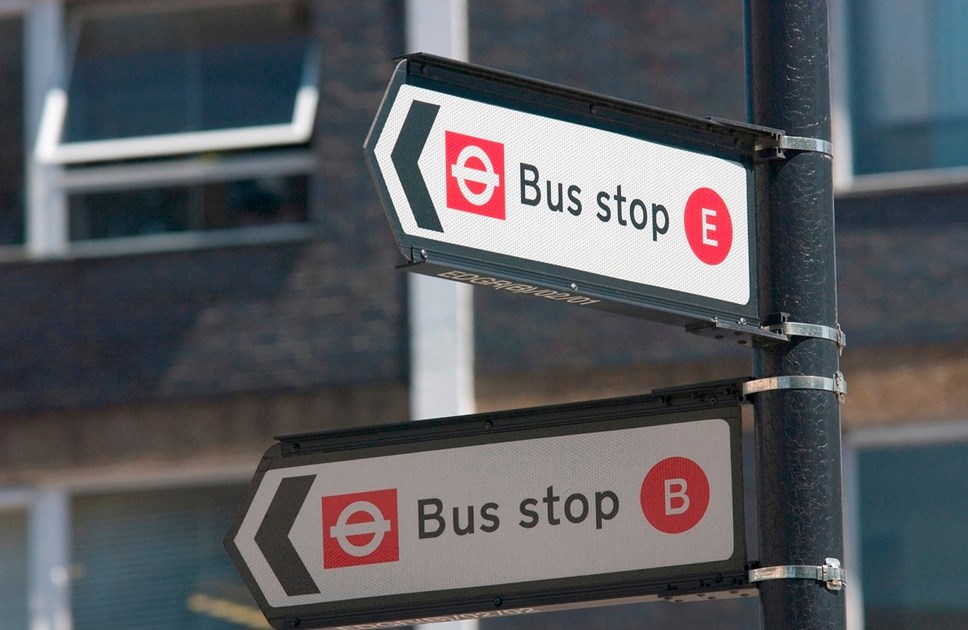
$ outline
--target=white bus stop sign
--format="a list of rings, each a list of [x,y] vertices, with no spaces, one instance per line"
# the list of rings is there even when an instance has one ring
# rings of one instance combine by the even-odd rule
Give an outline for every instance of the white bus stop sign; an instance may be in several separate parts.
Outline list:
[[[417,271],[505,291],[533,294],[567,303],[628,311],[645,317],[689,325],[721,318],[751,326],[756,323],[752,152],[736,151],[733,145],[764,134],[742,125],[735,128],[662,112],[663,124],[656,132],[655,110],[624,103],[623,117],[606,115],[617,103],[587,104],[593,97],[559,88],[552,99],[550,87],[504,89],[506,79],[479,70],[468,82],[469,89],[447,81],[436,81],[411,70],[412,58],[399,65],[366,143],[368,158],[401,250]],[[707,144],[710,127],[716,130],[715,143]],[[528,101],[522,98],[522,90],[538,93]],[[560,101],[573,108],[561,112]],[[671,133],[669,119],[678,125]],[[717,143],[731,143],[729,151]]]

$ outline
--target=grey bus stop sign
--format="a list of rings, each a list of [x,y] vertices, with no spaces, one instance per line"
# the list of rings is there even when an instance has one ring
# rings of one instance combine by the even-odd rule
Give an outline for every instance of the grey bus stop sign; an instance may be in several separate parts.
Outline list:
[[[266,453],[251,484],[244,508],[224,543],[272,627],[388,627],[435,621],[517,615],[559,607],[689,596],[699,593],[746,595],[741,462],[739,387],[731,383],[643,396],[283,438]]]

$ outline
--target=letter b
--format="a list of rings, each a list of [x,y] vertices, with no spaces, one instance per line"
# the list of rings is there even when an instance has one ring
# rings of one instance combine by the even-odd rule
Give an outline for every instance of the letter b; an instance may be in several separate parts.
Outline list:
[[[664,496],[665,514],[668,516],[683,514],[689,509],[690,501],[687,491],[688,485],[685,479],[679,478],[664,479]]]
[[[444,507],[441,500],[434,498],[418,500],[418,539],[434,538],[440,536],[446,528],[446,521],[441,515]],[[437,526],[432,532],[426,528],[427,521],[434,521]],[[432,506],[432,511],[428,512],[426,508]]]
[[[523,205],[536,206],[541,202],[541,193],[538,185],[539,177],[538,169],[532,165],[524,163],[520,163],[520,200]],[[531,190],[534,196],[529,197],[527,188]],[[528,175],[532,176],[529,179]]]
[[[708,479],[702,467],[694,461],[685,457],[675,456],[664,459],[653,466],[644,477],[640,492],[640,503],[643,514],[651,525],[661,532],[669,534],[679,534],[690,530],[699,524],[706,512],[710,501],[710,489]]]

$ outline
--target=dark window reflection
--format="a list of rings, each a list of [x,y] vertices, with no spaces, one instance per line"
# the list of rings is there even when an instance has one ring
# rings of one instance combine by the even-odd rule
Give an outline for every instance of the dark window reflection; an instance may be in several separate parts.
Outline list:
[[[68,115],[65,125],[65,141],[73,142],[224,129],[291,122],[308,39],[306,11],[300,3],[269,3],[190,8],[150,12],[143,7],[125,11],[108,5],[97,11],[79,13],[79,40],[70,78]]]
[[[0,245],[20,244],[24,242],[24,171],[23,122],[24,118],[23,103],[23,53],[22,20],[18,18],[0,18]]]
[[[307,218],[307,176],[291,176],[208,183],[202,185],[113,191],[72,195],[69,199],[71,240],[97,239],[203,230],[212,230],[306,222]]]

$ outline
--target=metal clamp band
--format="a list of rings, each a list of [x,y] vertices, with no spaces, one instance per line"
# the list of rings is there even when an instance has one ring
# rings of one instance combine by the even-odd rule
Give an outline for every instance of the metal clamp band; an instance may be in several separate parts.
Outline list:
[[[779,151],[788,150],[795,151],[820,153],[833,158],[833,146],[831,142],[822,139],[796,136],[780,135],[766,142],[756,145],[755,149],[757,152],[775,149]]]
[[[765,329],[792,337],[802,337],[824,339],[832,341],[837,344],[841,352],[846,345],[846,336],[839,326],[834,327],[817,324],[812,324],[784,321],[777,323],[764,326]]]
[[[748,581],[752,583],[770,580],[783,579],[805,579],[823,582],[827,589],[833,591],[841,591],[846,585],[845,572],[842,568],[839,560],[835,558],[826,558],[824,566],[796,565],[785,565],[753,569],[748,572]]]
[[[847,389],[847,385],[842,372],[836,372],[832,378],[816,376],[799,375],[771,377],[749,381],[743,384],[742,390],[743,396],[748,396],[769,391],[795,389],[808,389],[828,391],[835,393],[842,404],[845,400]]]

